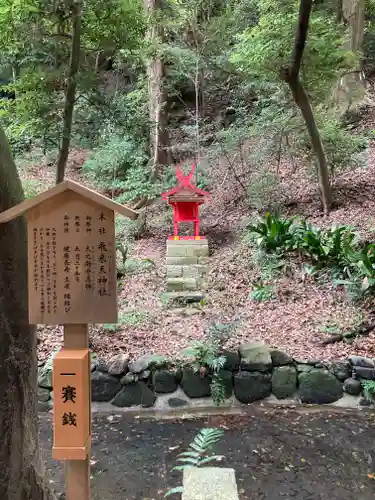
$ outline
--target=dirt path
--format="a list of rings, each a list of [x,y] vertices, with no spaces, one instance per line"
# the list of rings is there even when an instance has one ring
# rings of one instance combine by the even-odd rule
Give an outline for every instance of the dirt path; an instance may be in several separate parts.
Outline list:
[[[181,484],[181,473],[170,471],[179,452],[184,451],[200,429],[205,426],[225,428],[224,439],[216,447],[214,451],[225,455],[226,459],[221,465],[234,468],[241,500],[276,500],[290,498],[301,500],[373,500],[375,493],[375,481],[368,478],[367,474],[375,470],[375,434],[374,415],[357,413],[335,413],[323,412],[302,414],[291,410],[272,410],[268,411],[251,408],[245,416],[210,417],[201,419],[163,421],[135,419],[128,415],[95,415],[93,425],[92,487],[94,500],[160,500],[170,487]],[[50,416],[41,416],[40,423],[41,444],[45,455],[49,477],[57,491],[63,491],[62,465],[50,459],[52,443]]]

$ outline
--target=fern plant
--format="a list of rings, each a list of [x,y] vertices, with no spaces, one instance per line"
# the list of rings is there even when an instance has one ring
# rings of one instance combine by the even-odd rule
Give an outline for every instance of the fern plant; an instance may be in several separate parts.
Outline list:
[[[182,471],[189,467],[201,467],[213,462],[222,460],[224,456],[214,454],[210,455],[208,454],[214,445],[220,440],[224,433],[221,429],[213,428],[203,428],[196,436],[190,445],[188,451],[179,454],[177,460],[182,465],[176,465],[171,471]],[[183,493],[183,486],[178,486],[168,491],[165,495],[166,498],[174,494],[179,494]]]
[[[225,387],[220,375],[220,371],[224,368],[226,361],[226,356],[222,355],[225,344],[236,327],[238,322],[233,322],[229,324],[215,323],[211,324],[206,332],[207,338],[207,342],[201,342],[197,341],[193,342],[191,346],[182,350],[181,354],[183,358],[188,358],[183,364],[189,367],[195,372],[199,372],[202,376],[207,373],[211,376],[212,380],[210,385],[212,398],[216,405],[220,405],[225,399]]]
[[[226,362],[226,357],[219,354],[217,345],[211,342],[203,343],[196,341],[192,345],[181,352],[182,356],[188,358],[192,358],[185,365],[189,366],[195,372],[200,372],[202,376],[207,372],[211,375],[212,379],[211,386],[211,395],[216,405],[220,405],[225,400],[224,393],[224,388],[219,375],[220,370],[223,368]]]
[[[375,394],[375,381],[371,380],[364,380],[361,382],[366,396],[366,399],[371,400],[372,400]]]

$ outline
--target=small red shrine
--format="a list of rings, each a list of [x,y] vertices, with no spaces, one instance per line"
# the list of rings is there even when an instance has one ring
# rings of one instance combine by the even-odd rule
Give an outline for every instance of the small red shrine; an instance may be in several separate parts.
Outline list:
[[[192,168],[186,177],[178,166],[176,170],[176,178],[179,183],[177,186],[162,194],[162,199],[167,200],[169,205],[173,206],[174,230],[174,236],[168,238],[170,239],[178,240],[183,239],[205,239],[199,235],[200,224],[199,213],[199,206],[207,201],[209,197],[209,193],[198,188],[193,184],[192,179],[197,165],[193,164]],[[180,237],[178,234],[178,224],[184,222],[194,223],[194,237]]]

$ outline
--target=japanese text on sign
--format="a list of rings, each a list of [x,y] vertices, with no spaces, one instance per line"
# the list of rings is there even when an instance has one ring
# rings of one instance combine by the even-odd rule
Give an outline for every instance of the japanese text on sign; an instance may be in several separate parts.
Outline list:
[[[61,204],[55,212],[50,214],[39,211],[37,218],[32,218],[29,227],[29,234],[32,244],[29,248],[34,263],[29,270],[29,276],[32,283],[29,302],[32,322],[41,324],[92,323],[103,323],[117,321],[116,284],[116,253],[114,233],[114,216],[113,211],[96,206],[74,196],[71,203]]]

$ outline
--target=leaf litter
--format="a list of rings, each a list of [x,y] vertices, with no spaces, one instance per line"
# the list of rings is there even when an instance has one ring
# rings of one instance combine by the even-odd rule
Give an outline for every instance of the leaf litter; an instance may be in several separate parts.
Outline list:
[[[165,290],[165,247],[170,225],[165,216],[168,210],[159,200],[148,211],[148,235],[132,245],[130,258],[140,262],[144,259],[152,259],[153,266],[138,270],[122,278],[118,293],[119,317],[136,312],[141,314],[142,321],[120,324],[116,330],[108,332],[101,324],[90,327],[90,345],[100,358],[107,359],[119,353],[126,353],[132,359],[151,352],[174,357],[193,341],[204,341],[208,327],[214,323],[230,324],[236,322],[237,326],[227,344],[228,348],[237,349],[239,344],[259,340],[285,351],[294,357],[303,360],[313,359],[322,360],[343,359],[352,354],[375,357],[375,333],[371,331],[367,337],[358,337],[350,344],[340,342],[322,346],[322,340],[327,337],[327,332],[322,331],[322,325],[335,322],[346,327],[356,322],[359,314],[366,318],[373,308],[373,300],[360,307],[351,302],[343,290],[336,289],[329,283],[302,280],[298,262],[293,264],[292,272],[272,280],[273,296],[270,301],[258,302],[250,299],[252,284],[260,279],[259,267],[254,262],[253,252],[241,236],[241,230],[255,214],[249,210],[244,198],[240,196],[229,175],[227,180],[212,190],[212,203],[202,210],[202,232],[207,235],[211,251],[207,298],[207,304],[196,308],[189,308],[189,314],[184,314],[181,308],[167,309],[161,297]],[[286,162],[280,164],[279,171],[281,186],[289,196],[284,213],[289,215],[299,214],[320,227],[327,227],[337,224],[353,225],[363,239],[373,241],[375,205],[375,148],[372,142],[368,151],[367,166],[345,172],[337,177],[334,184],[335,207],[327,218],[322,215],[318,194],[315,185],[306,179],[305,169],[298,170]],[[38,357],[41,362],[62,345],[62,327],[40,325],[38,329]],[[75,165],[68,169],[68,177],[89,185]],[[47,166],[30,169],[29,178],[40,176]],[[219,163],[215,175],[223,171],[224,165]]]

